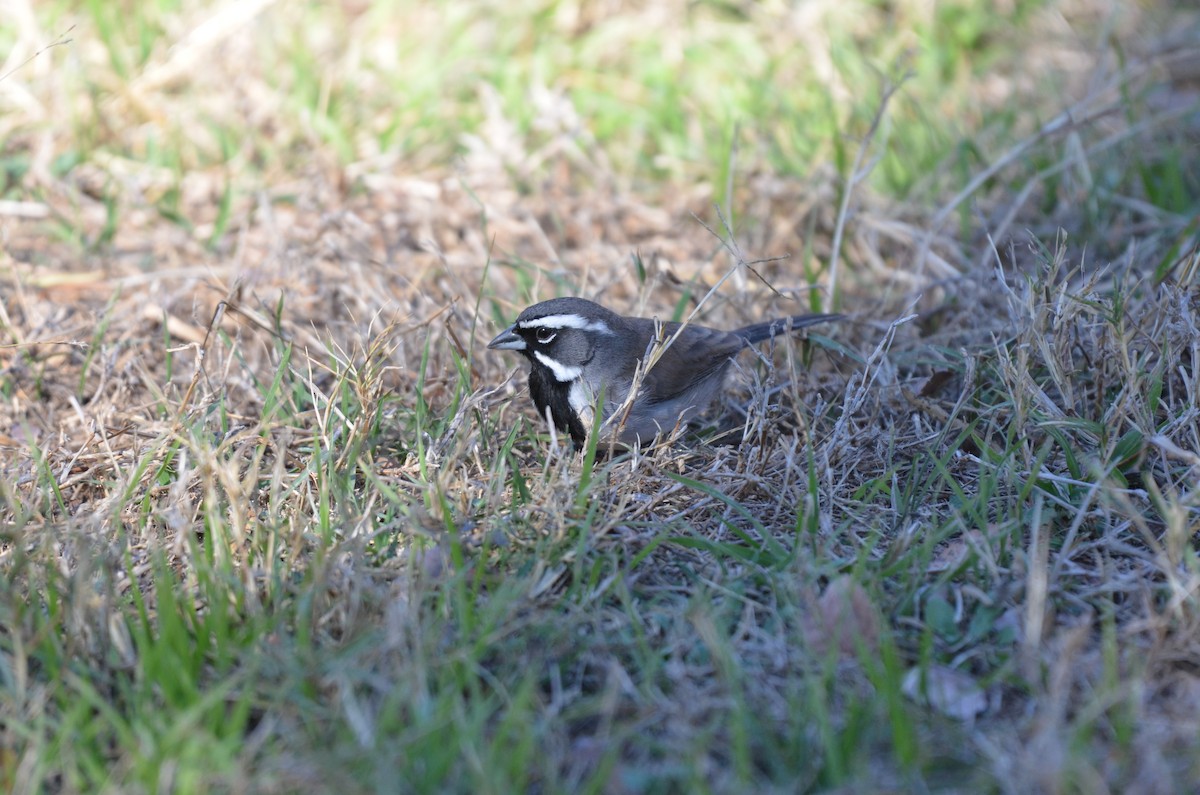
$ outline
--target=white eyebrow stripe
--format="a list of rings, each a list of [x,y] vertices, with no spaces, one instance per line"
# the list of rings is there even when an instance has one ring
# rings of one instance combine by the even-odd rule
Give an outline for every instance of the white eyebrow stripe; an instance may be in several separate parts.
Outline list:
[[[534,355],[538,361],[550,369],[554,375],[556,380],[561,383],[567,383],[578,379],[582,373],[582,368],[578,366],[567,366],[562,364],[540,351],[535,350]]]
[[[540,328],[557,329],[568,328],[598,332],[606,334],[614,334],[609,326],[602,320],[590,321],[579,315],[571,313],[567,314],[550,315],[518,323],[521,329],[529,329]]]

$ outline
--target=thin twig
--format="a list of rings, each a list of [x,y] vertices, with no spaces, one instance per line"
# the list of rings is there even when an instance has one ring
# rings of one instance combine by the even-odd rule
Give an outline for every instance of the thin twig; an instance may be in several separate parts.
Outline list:
[[[908,71],[895,83],[888,82],[885,86],[881,99],[866,135],[861,141],[851,170],[845,182],[831,246],[830,261],[830,299],[835,310],[839,307],[838,278],[840,267],[840,249],[849,212],[850,199],[855,187],[872,169],[863,167],[870,144],[874,139],[891,98],[914,73]]]
[[[28,64],[43,53],[55,47],[72,43],[73,39],[67,38],[63,38],[72,32],[76,26],[72,24],[68,29],[49,44],[35,52],[23,61],[15,66],[2,76],[0,76],[0,82],[4,81],[14,73]]]

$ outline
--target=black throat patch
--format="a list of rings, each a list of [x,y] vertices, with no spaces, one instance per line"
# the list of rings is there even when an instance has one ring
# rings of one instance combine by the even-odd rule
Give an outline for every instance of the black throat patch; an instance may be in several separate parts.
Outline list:
[[[574,445],[582,449],[586,442],[587,430],[580,419],[571,408],[569,401],[569,391],[572,384],[557,381],[550,369],[535,361],[530,372],[529,382],[530,394],[539,413],[544,417],[548,407],[554,425],[559,430],[568,432]]]

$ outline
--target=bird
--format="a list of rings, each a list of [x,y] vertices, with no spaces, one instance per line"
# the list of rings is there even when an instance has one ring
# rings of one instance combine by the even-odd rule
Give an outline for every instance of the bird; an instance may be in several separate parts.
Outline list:
[[[702,412],[716,396],[735,357],[747,347],[782,334],[843,317],[838,314],[814,314],[785,317],[728,331],[698,325],[622,315],[582,297],[559,297],[531,305],[489,343],[487,349],[519,351],[530,363],[529,392],[538,412],[560,431],[567,432],[576,449],[583,450],[594,421],[597,400],[603,396],[601,438],[626,447],[646,445]],[[627,400],[636,380],[639,388],[631,402]]]

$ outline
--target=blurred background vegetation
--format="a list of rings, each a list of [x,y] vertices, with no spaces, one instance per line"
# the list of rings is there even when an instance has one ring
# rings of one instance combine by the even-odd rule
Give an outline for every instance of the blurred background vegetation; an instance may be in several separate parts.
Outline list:
[[[236,204],[264,185],[281,190],[317,170],[336,175],[347,188],[374,172],[421,174],[470,167],[472,153],[498,157],[523,191],[537,191],[552,153],[577,161],[576,177],[616,180],[620,189],[650,195],[701,182],[712,186],[714,200],[735,206],[748,174],[766,173],[793,180],[820,180],[829,169],[846,178],[859,145],[869,139],[864,185],[882,196],[918,207],[934,206],[1070,108],[1072,121],[992,177],[1003,189],[1018,192],[1033,176],[1116,132],[1103,173],[1058,168],[1036,209],[1050,216],[1059,192],[1088,189],[1093,206],[1120,197],[1148,200],[1169,213],[1187,212],[1198,188],[1187,140],[1165,147],[1159,131],[1195,87],[1194,66],[1168,56],[1188,46],[1193,13],[1164,4],[1076,0],[789,2],[520,0],[506,3],[337,2],[26,2],[10,0],[0,42],[6,76],[0,86],[4,196],[38,196],[66,176],[117,210],[144,203],[183,223],[218,223],[210,208]],[[884,94],[900,86],[885,109]],[[1155,153],[1142,146],[1154,134]],[[1108,111],[1126,119],[1099,120]]]

